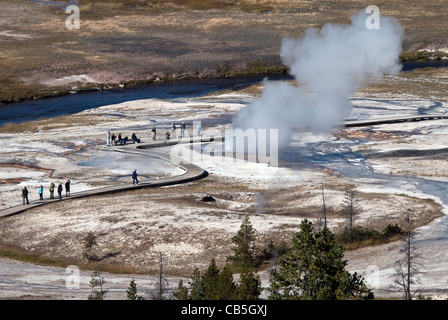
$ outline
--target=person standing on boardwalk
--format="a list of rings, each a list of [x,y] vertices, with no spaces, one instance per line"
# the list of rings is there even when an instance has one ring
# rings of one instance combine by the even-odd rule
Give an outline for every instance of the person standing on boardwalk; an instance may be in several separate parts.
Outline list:
[[[44,200],[43,199],[43,187],[41,184],[38,190],[39,198],[40,201]]]
[[[61,183],[59,183],[58,188],[59,201],[60,200],[62,200],[62,195],[63,187]]]
[[[176,135],[176,126],[174,122],[172,122],[171,124],[171,128],[173,139]]]
[[[23,201],[23,205],[28,204],[29,204],[28,195],[28,191],[26,187],[26,185],[23,190],[22,188],[22,195]]]
[[[70,196],[70,180],[68,179],[65,184],[66,196]]]
[[[154,125],[151,131],[153,132],[153,138],[151,139],[156,140],[156,128]]]
[[[49,189],[50,195],[50,199],[54,199],[54,191],[55,187],[54,183],[51,183]]]
[[[197,136],[200,136],[201,134],[201,126],[199,122],[197,125]]]
[[[107,146],[110,146],[110,141],[111,135],[110,137],[110,132],[111,131],[107,132],[107,139],[106,137],[107,141],[105,142],[107,142]]]
[[[137,170],[134,170],[134,172],[132,174],[133,183],[134,185],[139,183],[139,181],[137,177],[138,177]]]
[[[182,122],[181,125],[181,137],[183,138],[185,134],[185,132],[186,126],[184,122]]]

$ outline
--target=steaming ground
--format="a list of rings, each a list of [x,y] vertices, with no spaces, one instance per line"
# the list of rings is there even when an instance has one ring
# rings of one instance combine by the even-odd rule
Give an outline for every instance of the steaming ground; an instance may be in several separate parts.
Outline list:
[[[110,291],[107,297],[111,299],[125,299],[125,290],[133,276],[145,295],[154,285],[159,266],[159,254],[163,253],[165,274],[174,288],[180,277],[188,278],[196,266],[203,271],[214,256],[221,267],[232,252],[231,240],[247,213],[256,232],[260,249],[269,242],[290,241],[304,217],[316,223],[322,207],[321,186],[323,181],[330,229],[337,231],[346,224],[340,212],[346,186],[356,183],[360,192],[360,212],[355,224],[379,229],[389,224],[401,223],[402,214],[411,209],[423,232],[440,228],[439,222],[445,220],[446,204],[441,198],[423,192],[404,178],[396,181],[360,174],[364,172],[420,177],[442,181],[448,179],[448,165],[443,156],[446,151],[415,153],[411,152],[442,149],[447,144],[445,120],[411,123],[342,130],[315,136],[301,132],[294,133],[290,146],[281,155],[281,168],[235,159],[224,159],[210,153],[222,147],[217,143],[203,145],[203,153],[194,153],[195,163],[209,171],[211,175],[203,180],[179,186],[142,190],[92,198],[67,201],[44,206],[0,221],[0,239],[2,248],[23,251],[52,260],[64,267],[70,265],[93,268],[82,260],[82,240],[90,230],[98,236],[97,255],[101,257],[101,266],[107,270],[131,273],[127,275],[103,273]],[[100,154],[96,146],[104,143],[107,130],[129,135],[134,132],[144,140],[150,139],[150,128],[155,124],[162,135],[172,121],[202,119],[205,132],[222,131],[230,125],[224,121],[213,126],[206,123],[235,114],[254,100],[257,90],[232,92],[176,101],[152,100],[135,101],[88,110],[75,115],[2,128],[1,150],[8,150],[1,155],[1,208],[21,204],[20,191],[25,184],[29,187],[32,201],[37,198],[37,186],[72,178],[72,192],[113,184],[129,183],[132,170],[138,165],[143,175],[142,180],[183,173],[174,166],[151,159],[104,153]],[[64,268],[41,267],[2,258],[1,265],[2,298],[87,299],[91,271],[82,271],[81,289],[71,290],[65,288],[66,273]],[[354,108],[349,118],[362,119],[394,115],[399,116],[426,113],[445,113],[447,104],[418,96],[377,94],[359,92],[351,98]],[[399,242],[385,245],[346,251],[350,270],[365,274],[369,265],[376,265],[381,272],[381,287],[375,292],[380,296],[401,296],[397,289],[391,291],[393,264],[399,255]],[[423,252],[428,270],[422,277],[424,288],[440,290],[432,294],[442,294],[448,287],[446,280],[442,275],[448,268],[447,260],[437,242]],[[268,275],[266,269],[260,271],[265,288],[268,284]],[[216,204],[201,201],[206,194],[216,198]],[[183,146],[184,156],[188,155],[188,146]],[[167,147],[159,151],[171,152]]]

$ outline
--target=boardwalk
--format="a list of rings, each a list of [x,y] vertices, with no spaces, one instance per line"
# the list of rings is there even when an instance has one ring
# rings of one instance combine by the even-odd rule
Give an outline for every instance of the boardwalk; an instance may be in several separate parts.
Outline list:
[[[152,141],[145,143],[106,147],[107,146],[98,146],[99,149],[119,152],[132,153],[152,157],[157,157],[172,163],[185,170],[184,174],[160,179],[149,182],[141,183],[138,185],[128,184],[99,188],[73,193],[72,192],[70,197],[63,197],[62,200],[56,199],[49,199],[41,201],[33,201],[28,205],[19,205],[5,209],[0,211],[0,218],[24,212],[25,211],[49,203],[105,194],[139,189],[144,188],[165,186],[184,183],[196,180],[202,179],[208,176],[208,172],[194,164],[171,155],[155,151],[154,148],[170,146],[180,143],[197,143],[224,140],[224,136],[218,136],[216,137],[193,137],[180,140],[175,139],[169,140]],[[448,115],[436,115],[425,115],[389,118],[355,121],[348,121],[343,124],[344,127],[357,127],[408,122],[445,119],[448,119]]]
[[[154,148],[172,145],[179,143],[195,143],[215,141],[222,137],[212,138],[201,138],[195,137],[190,139],[163,141],[153,141],[146,143],[135,144],[131,143],[124,145],[113,146],[109,147],[105,146],[98,146],[99,149],[118,152],[131,153],[144,156],[155,157],[171,162],[185,171],[183,174],[159,179],[148,182],[142,182],[137,185],[127,184],[100,188],[77,192],[72,192],[69,197],[62,196],[62,200],[57,199],[50,199],[31,201],[29,205],[18,205],[0,211],[0,218],[18,214],[45,204],[91,196],[101,195],[144,188],[165,186],[184,183],[202,179],[208,176],[208,172],[196,165],[174,156],[160,152],[155,151]]]

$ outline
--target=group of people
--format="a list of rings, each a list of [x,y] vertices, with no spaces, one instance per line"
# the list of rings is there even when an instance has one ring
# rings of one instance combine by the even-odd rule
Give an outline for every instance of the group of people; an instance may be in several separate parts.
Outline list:
[[[111,131],[107,132],[106,140],[107,146],[120,144],[121,145],[126,144],[128,141],[131,141],[134,143],[140,143],[141,141],[142,140],[138,138],[135,133],[132,133],[131,138],[130,140],[129,139],[127,136],[123,137],[120,132],[116,137],[115,133],[110,134],[112,133],[109,132]]]
[[[175,123],[173,121],[171,124],[171,131],[172,132],[168,131],[165,133],[165,137],[168,141],[172,136],[175,137],[176,135],[176,131],[177,127]],[[180,127],[180,136],[181,138],[185,137],[186,124],[183,122],[181,122]],[[151,131],[153,132],[153,140],[156,140],[156,130],[155,126],[154,126]],[[197,129],[197,135],[200,136],[201,132],[201,128],[200,124],[198,124]]]
[[[107,146],[120,144],[121,145],[125,144],[129,141],[132,141],[134,143],[140,143],[141,139],[138,138],[135,133],[132,133],[130,140],[127,136],[123,137],[119,132],[117,136],[109,131],[108,130],[106,140]],[[169,140],[171,137],[175,137],[177,126],[173,121],[171,124],[171,130],[165,133],[165,139]],[[186,124],[183,122],[181,122],[180,129],[180,136],[181,138],[185,137]],[[156,141],[157,137],[157,131],[156,126],[153,126],[151,130],[152,134],[152,140]],[[202,133],[202,129],[200,123],[196,126],[196,133],[199,137]]]
[[[62,193],[64,188],[62,184],[63,183],[59,183],[57,189],[55,184],[51,183],[49,187],[49,195],[50,193],[49,199],[55,199],[54,194],[55,189],[57,190],[59,199],[62,200]],[[22,189],[22,193],[23,203],[24,205],[30,203],[28,198],[29,192],[26,186]],[[70,186],[71,182],[69,178],[65,183],[65,188],[67,198],[69,195],[70,197]],[[43,201],[44,200],[43,193],[44,193],[44,189],[42,185],[38,188],[39,201]]]

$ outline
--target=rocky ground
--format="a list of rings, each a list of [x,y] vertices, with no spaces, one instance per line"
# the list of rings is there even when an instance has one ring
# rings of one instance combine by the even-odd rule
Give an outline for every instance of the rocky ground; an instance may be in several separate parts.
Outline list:
[[[412,211],[417,227],[435,228],[446,212],[444,199],[419,189],[415,183],[406,180],[406,175],[446,181],[446,161],[442,160],[445,120],[426,122],[346,129],[330,135],[316,136],[301,132],[294,133],[292,145],[298,154],[292,161],[288,152],[279,167],[211,155],[211,150],[220,150],[219,142],[205,145],[192,151],[194,162],[211,173],[206,179],[183,185],[129,192],[118,195],[97,197],[47,205],[1,221],[0,236],[2,251],[32,257],[38,264],[48,263],[61,266],[56,281],[63,282],[66,265],[74,265],[84,270],[83,290],[64,292],[65,298],[80,298],[88,290],[89,272],[96,264],[83,260],[83,241],[90,230],[97,236],[98,245],[94,249],[102,269],[110,272],[111,286],[118,291],[109,297],[119,298],[121,289],[126,288],[133,274],[149,289],[153,284],[152,277],[157,276],[161,253],[164,260],[164,272],[175,287],[178,277],[188,278],[195,267],[203,270],[214,257],[221,267],[232,252],[231,239],[236,233],[245,215],[249,215],[257,235],[257,247],[262,249],[270,242],[289,241],[305,217],[317,225],[322,206],[321,182],[324,186],[329,227],[337,233],[347,224],[341,212],[346,186],[356,185],[359,191],[357,225],[380,230],[388,224],[402,224],[404,212]],[[4,126],[2,144],[10,146],[2,161],[2,206],[20,205],[20,189],[26,184],[34,192],[38,185],[72,177],[74,192],[109,184],[129,183],[131,168],[139,165],[144,179],[156,179],[161,176],[180,173],[173,166],[150,159],[140,159],[129,155],[126,162],[132,161],[129,168],[117,168],[114,153],[100,152],[96,145],[103,145],[106,131],[128,132],[131,126],[143,140],[150,138],[149,128],[155,123],[167,129],[173,119],[210,119],[223,114],[232,114],[257,97],[259,90],[253,87],[235,92],[219,93],[175,102],[155,99],[129,102],[88,110],[75,115],[23,124],[19,126]],[[396,115],[411,115],[417,113],[416,105],[432,112],[443,112],[446,104],[442,103],[435,109],[433,100],[413,99],[396,96],[392,99],[385,96],[359,92],[352,100],[354,107],[352,116],[360,118],[379,117],[393,110]],[[400,295],[396,289],[391,289],[393,264],[398,255],[400,242],[347,251],[350,268],[368,276],[367,267],[374,264],[382,271],[383,288],[377,292],[385,297]],[[350,150],[366,155],[366,160],[353,160],[353,168],[364,165],[379,174],[404,177],[398,181],[366,176],[346,177],[330,158],[335,149],[343,155],[348,144]],[[44,294],[31,285],[17,291],[3,291],[4,298]],[[425,280],[428,288],[446,289],[443,279],[428,271]],[[308,157],[308,153],[330,155],[321,165]],[[223,132],[228,125],[204,126],[204,132]],[[437,261],[434,271],[446,268],[441,256]],[[268,285],[267,269],[260,270],[264,286]],[[5,273],[14,265],[23,266],[19,262],[6,261]],[[214,196],[216,203],[203,202],[202,198],[207,195]],[[412,151],[423,149],[434,151],[413,156]],[[187,144],[182,151],[184,156],[191,155]],[[75,140],[69,134],[74,131],[81,133]],[[427,255],[440,247],[436,245],[427,250]],[[170,148],[166,147],[159,151],[170,153]],[[90,119],[79,124],[78,118]],[[404,155],[400,150],[408,150],[411,154]],[[50,142],[46,138],[49,134],[54,138]],[[117,276],[117,272],[131,275]],[[47,294],[50,298],[53,294],[50,289]],[[114,114],[122,115],[118,121]]]
[[[232,250],[231,242],[245,215],[249,215],[257,234],[257,244],[261,249],[270,241],[289,241],[304,217],[317,223],[322,207],[321,187],[323,182],[330,229],[340,231],[347,223],[341,213],[345,187],[355,184],[359,191],[358,226],[380,229],[389,224],[402,224],[403,213],[412,212],[419,232],[418,245],[423,254],[425,269],[421,283],[424,294],[443,299],[447,289],[446,228],[446,184],[448,169],[446,159],[446,119],[437,121],[345,129],[321,137],[295,131],[290,148],[280,156],[281,167],[213,156],[212,151],[222,148],[217,142],[193,151],[195,162],[210,172],[209,178],[189,184],[51,204],[0,221],[0,248],[4,257],[0,262],[2,287],[1,298],[85,299],[89,292],[88,281],[96,263],[87,263],[83,258],[83,240],[89,231],[97,235],[98,245],[94,248],[109,285],[111,299],[122,299],[132,276],[144,291],[154,287],[162,253],[165,274],[174,288],[180,277],[189,277],[194,267],[205,268],[213,257],[221,267]],[[145,9],[118,6],[116,1],[83,3],[81,30],[72,32],[65,28],[65,13],[60,9],[34,2],[2,0],[0,15],[0,40],[2,47],[0,66],[2,99],[11,100],[37,96],[38,92],[96,87],[109,83],[126,85],[136,80],[160,81],[165,77],[176,78],[280,70],[278,51],[282,37],[299,37],[308,26],[320,26],[326,22],[345,22],[349,15],[371,4],[361,1],[333,2],[311,1],[242,1],[250,7],[222,8],[215,5],[207,8],[183,7],[176,1],[160,1],[157,6]],[[176,167],[156,160],[109,153],[96,147],[104,144],[106,131],[129,135],[134,131],[144,140],[151,137],[149,129],[156,123],[160,132],[169,129],[170,121],[229,118],[257,97],[261,89],[257,86],[249,89],[175,101],[153,99],[127,102],[84,111],[77,114],[1,127],[0,153],[0,209],[21,204],[20,191],[25,184],[31,191],[31,200],[37,199],[37,186],[71,179],[73,192],[114,184],[129,183],[131,170],[138,168],[144,180],[181,173]],[[351,117],[357,119],[446,112],[446,70],[430,69],[404,73],[371,84],[350,97],[354,107]],[[377,3],[384,14],[395,16],[405,27],[404,50],[446,50],[446,7],[436,2],[408,1],[404,10],[401,0]],[[394,264],[400,255],[400,242],[346,251],[350,269],[369,278],[372,265],[380,277],[374,292],[380,297],[400,297],[399,289],[392,289]],[[67,265],[81,268],[81,288],[74,290],[67,287]],[[228,126],[228,120],[204,126],[205,132],[223,132]],[[260,270],[264,287],[268,285],[267,268]],[[217,199],[214,204],[200,201],[207,194]],[[182,148],[186,155],[191,154],[189,148]]]

